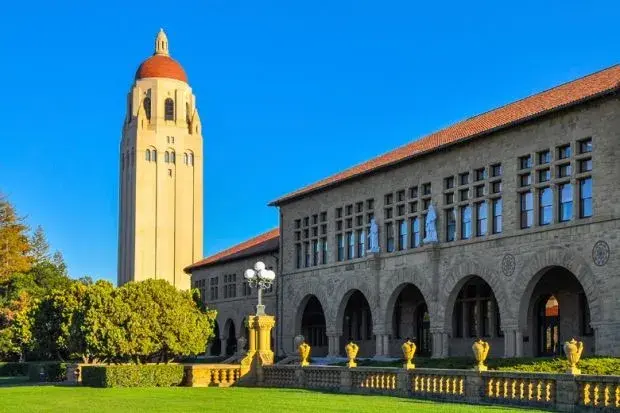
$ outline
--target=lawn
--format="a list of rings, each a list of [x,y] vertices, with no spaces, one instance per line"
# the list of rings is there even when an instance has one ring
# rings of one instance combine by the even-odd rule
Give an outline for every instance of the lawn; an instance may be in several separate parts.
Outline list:
[[[457,404],[437,403],[385,396],[344,395],[291,389],[239,388],[133,388],[98,389],[84,387],[15,385],[0,387],[0,412],[64,412],[85,411],[108,412],[237,412],[288,412],[293,411],[297,413],[352,412],[361,413],[365,412],[396,411],[417,412],[428,411],[432,409],[433,413],[480,412],[493,412],[497,413],[525,411],[511,408],[473,406]]]

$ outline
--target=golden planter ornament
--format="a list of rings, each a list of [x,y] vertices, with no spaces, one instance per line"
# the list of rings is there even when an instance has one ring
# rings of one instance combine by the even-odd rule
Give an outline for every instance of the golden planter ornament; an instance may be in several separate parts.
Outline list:
[[[304,367],[309,365],[309,364],[308,360],[310,355],[311,349],[311,348],[304,340],[298,347],[299,354],[301,359],[301,366]]]
[[[473,353],[477,364],[474,368],[474,370],[479,371],[487,371],[488,367],[484,363],[488,355],[490,349],[490,345],[486,342],[481,339],[477,339],[472,346]]]
[[[414,343],[409,340],[408,340],[401,346],[404,356],[406,362],[403,366],[403,368],[408,369],[413,369],[416,367],[415,366],[412,362],[413,359],[416,351],[416,347],[415,343]]]
[[[357,367],[355,360],[359,350],[359,346],[352,342],[351,342],[345,346],[346,353],[349,360],[347,364],[349,368]]]
[[[568,360],[569,364],[569,368],[567,371],[567,373],[575,375],[581,374],[581,370],[577,366],[582,354],[583,350],[583,342],[573,339],[564,343],[564,350]]]

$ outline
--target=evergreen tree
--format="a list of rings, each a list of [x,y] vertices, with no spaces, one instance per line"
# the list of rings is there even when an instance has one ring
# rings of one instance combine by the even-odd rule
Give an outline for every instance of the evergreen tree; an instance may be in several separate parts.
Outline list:
[[[32,236],[30,240],[31,250],[30,254],[33,260],[33,265],[37,265],[45,262],[49,262],[51,257],[50,258],[49,246],[44,232],[42,226],[38,226]]]

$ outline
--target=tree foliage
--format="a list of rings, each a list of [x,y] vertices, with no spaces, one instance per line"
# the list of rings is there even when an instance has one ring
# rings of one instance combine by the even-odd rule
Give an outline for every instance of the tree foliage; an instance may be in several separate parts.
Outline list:
[[[0,194],[0,284],[5,283],[11,274],[18,272],[24,272],[30,269],[32,262],[32,258],[29,254],[30,250],[30,245],[27,233],[28,228],[24,223],[23,218],[17,216],[14,208],[4,196]]]

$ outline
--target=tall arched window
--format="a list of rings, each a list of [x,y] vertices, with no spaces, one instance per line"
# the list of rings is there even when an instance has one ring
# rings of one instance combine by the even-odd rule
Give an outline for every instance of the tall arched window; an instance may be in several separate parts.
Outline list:
[[[174,164],[176,163],[176,156],[174,151],[172,151],[170,157],[170,162]]]
[[[174,101],[170,98],[166,98],[165,101],[165,120],[174,120]]]
[[[188,154],[186,153],[184,153],[184,164],[186,164],[187,166],[188,162]]]
[[[145,153],[145,157],[146,161],[151,161],[151,153],[150,149],[147,149]]]
[[[151,101],[150,97],[145,97],[143,101],[143,105],[146,117],[149,121],[151,118]]]
[[[194,158],[193,153],[190,153],[189,156],[189,164],[193,166],[194,164]]]
[[[164,159],[165,163],[169,163],[170,161],[170,153],[167,151],[166,150],[164,157]]]
[[[158,150],[154,149],[152,151],[152,161],[155,162],[157,161],[157,151]]]

